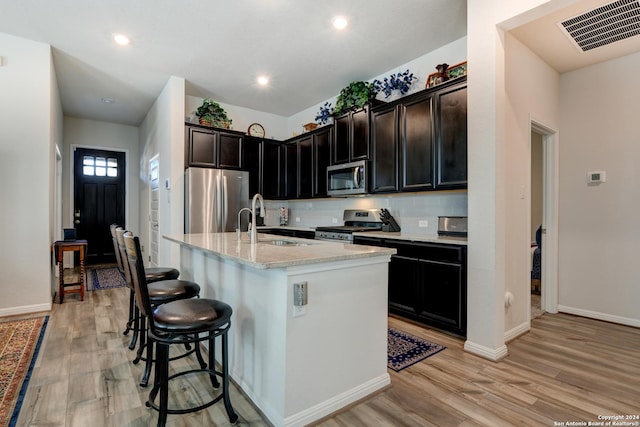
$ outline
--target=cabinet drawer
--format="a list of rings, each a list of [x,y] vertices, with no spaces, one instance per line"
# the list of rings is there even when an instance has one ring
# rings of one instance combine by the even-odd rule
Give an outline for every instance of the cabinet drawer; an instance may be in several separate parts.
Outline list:
[[[397,255],[417,259],[424,259],[432,261],[449,263],[462,264],[464,260],[464,248],[457,246],[434,244],[410,242],[405,242],[388,240],[386,246],[392,247],[397,249]]]

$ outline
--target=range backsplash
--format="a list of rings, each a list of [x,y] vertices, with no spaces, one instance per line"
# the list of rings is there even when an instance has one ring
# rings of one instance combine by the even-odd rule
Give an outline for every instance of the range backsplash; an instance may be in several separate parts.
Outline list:
[[[289,209],[289,225],[297,227],[309,227],[333,225],[334,218],[338,224],[343,225],[342,212],[346,209],[362,209],[385,208],[395,217],[402,229],[402,233],[432,236],[437,236],[438,216],[467,216],[467,192],[463,190],[454,191],[423,193],[416,193],[388,196],[381,195],[376,196],[280,201],[265,200],[266,215],[264,224],[274,226],[279,225],[279,207],[285,207]],[[428,227],[419,227],[420,221],[428,221]],[[300,222],[295,222],[298,217]]]

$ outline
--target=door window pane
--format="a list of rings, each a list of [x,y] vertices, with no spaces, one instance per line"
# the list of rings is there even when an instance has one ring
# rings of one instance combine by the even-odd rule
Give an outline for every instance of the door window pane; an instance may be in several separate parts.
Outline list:
[[[118,166],[116,158],[111,158],[107,159],[107,176],[112,177],[116,177],[118,176],[118,172],[117,167]]]
[[[90,156],[84,156],[83,159],[83,174],[86,175],[93,176],[94,174],[94,157]]]
[[[96,157],[95,162],[96,166],[95,171],[96,176],[106,176],[106,159],[103,157]]]
[[[95,157],[91,156],[83,156],[83,174],[90,176],[99,176],[118,177],[118,162],[116,158]]]

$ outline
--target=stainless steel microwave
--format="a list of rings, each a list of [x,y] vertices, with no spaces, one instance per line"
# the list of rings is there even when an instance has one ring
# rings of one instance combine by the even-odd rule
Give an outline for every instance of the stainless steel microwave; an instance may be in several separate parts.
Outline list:
[[[343,196],[364,194],[368,194],[368,168],[367,161],[363,160],[344,164],[335,165],[327,167],[327,192],[329,196]]]

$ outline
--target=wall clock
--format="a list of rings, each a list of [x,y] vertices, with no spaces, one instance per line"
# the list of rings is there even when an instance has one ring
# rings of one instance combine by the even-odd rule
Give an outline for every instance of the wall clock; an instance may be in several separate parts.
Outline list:
[[[263,126],[261,124],[257,123],[251,123],[253,124],[249,125],[247,133],[251,136],[257,137],[261,137],[261,138],[265,137],[265,130]]]

